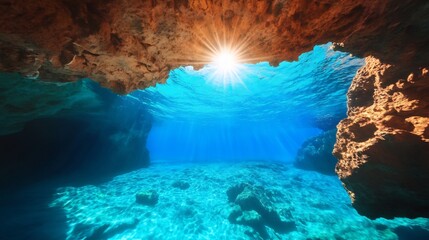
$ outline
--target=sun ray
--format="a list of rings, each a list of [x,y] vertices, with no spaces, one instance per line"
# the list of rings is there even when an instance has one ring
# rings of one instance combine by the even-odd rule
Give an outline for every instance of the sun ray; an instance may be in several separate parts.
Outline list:
[[[243,16],[238,16],[227,22],[217,16],[208,14],[214,20],[207,24],[194,26],[192,31],[193,35],[185,54],[186,58],[180,59],[176,59],[172,64],[176,66],[187,66],[192,65],[197,71],[204,71],[208,81],[212,82],[213,84],[226,86],[239,84],[245,86],[243,78],[252,73],[245,64],[254,64],[276,58],[276,54],[269,54],[263,50],[263,45],[253,44],[256,42],[261,42],[260,36],[258,34],[259,26],[250,26],[244,23]],[[263,42],[270,42],[269,39],[262,39]]]

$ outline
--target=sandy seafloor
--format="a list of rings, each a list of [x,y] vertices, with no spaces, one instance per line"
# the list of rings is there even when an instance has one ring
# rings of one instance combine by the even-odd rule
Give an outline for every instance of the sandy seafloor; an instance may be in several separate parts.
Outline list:
[[[371,220],[361,216],[352,208],[350,199],[336,176],[327,176],[315,172],[296,169],[291,165],[272,162],[240,162],[238,163],[204,163],[186,164],[154,163],[149,167],[115,177],[112,181],[96,186],[91,185],[80,187],[64,187],[58,189],[51,206],[64,209],[68,227],[67,239],[233,239],[259,239],[251,227],[230,223],[228,217],[234,204],[229,202],[226,193],[228,188],[241,182],[264,189],[271,197],[271,203],[284,221],[294,221],[297,229],[286,233],[278,233],[266,226],[270,239],[408,239],[413,239],[411,230],[416,229],[425,231],[429,229],[429,219],[420,218],[412,220],[403,218],[391,220],[381,219]],[[136,203],[136,193],[146,190],[155,190],[159,195],[158,203],[154,206],[147,206]],[[188,189],[175,188],[171,185],[179,179],[190,184]]]

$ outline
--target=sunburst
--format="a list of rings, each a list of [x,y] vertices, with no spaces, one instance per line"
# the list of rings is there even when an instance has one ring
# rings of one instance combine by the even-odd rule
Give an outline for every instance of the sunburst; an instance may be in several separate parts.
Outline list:
[[[260,35],[257,35],[262,25],[249,25],[247,20],[245,21],[238,16],[229,22],[221,20],[216,21],[215,19],[221,19],[211,15],[212,21],[201,21],[205,23],[211,22],[211,25],[194,25],[190,30],[192,33],[192,38],[184,51],[184,59],[174,61],[172,64],[182,66],[193,66],[206,76],[207,80],[214,84],[226,86],[240,84],[244,85],[243,78],[249,74],[247,71],[249,70],[248,63],[256,63],[266,61],[275,56],[263,51],[263,46],[256,44],[261,42]]]

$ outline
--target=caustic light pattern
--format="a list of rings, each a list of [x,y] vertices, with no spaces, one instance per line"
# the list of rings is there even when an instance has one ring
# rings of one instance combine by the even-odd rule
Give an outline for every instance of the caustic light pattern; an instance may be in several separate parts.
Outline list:
[[[292,239],[296,240],[315,239],[377,239],[384,240],[403,239],[423,239],[412,235],[413,231],[429,226],[429,219],[417,219],[413,220],[402,218],[391,220],[380,219],[370,220],[359,215],[350,204],[349,198],[337,178],[309,171],[303,171],[281,163],[251,162],[245,163],[177,164],[156,164],[150,167],[119,176],[107,183],[98,186],[68,187],[58,189],[55,200],[51,205],[63,208],[68,218],[68,239],[130,239],[226,239],[230,240],[247,239]],[[136,194],[149,191],[157,200],[145,206],[136,202]],[[270,209],[271,221],[264,217],[263,208]],[[240,186],[245,187],[240,193]],[[234,190],[238,195],[234,196]]]

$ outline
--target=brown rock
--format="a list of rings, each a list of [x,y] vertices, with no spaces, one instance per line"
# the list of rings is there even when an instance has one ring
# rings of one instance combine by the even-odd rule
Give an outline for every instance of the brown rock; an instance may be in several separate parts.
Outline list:
[[[429,76],[426,70],[420,69],[411,72],[405,73],[404,68],[383,64],[379,60],[369,56],[366,60],[366,65],[359,70],[348,92],[348,118],[338,124],[337,140],[334,151],[335,156],[339,159],[336,170],[342,182],[351,195],[354,205],[358,212],[371,218],[382,217],[391,218],[396,216],[415,217],[429,217],[429,139],[426,133],[429,125],[429,95],[425,94],[429,92]],[[361,99],[367,99],[366,103],[373,104],[361,104]],[[374,79],[371,87],[368,79]],[[359,98],[349,97],[359,95]]]
[[[0,4],[0,48],[6,57],[0,57],[0,70],[18,72],[31,77],[57,81],[72,81],[84,77],[89,77],[121,94],[165,81],[170,70],[182,65],[193,65],[197,68],[211,60],[212,48],[218,48],[222,45],[231,44],[239,50],[242,59],[246,62],[268,61],[275,65],[284,60],[294,60],[302,53],[311,49],[314,45],[329,42],[342,42],[336,47],[360,56],[373,55],[388,63],[405,63],[420,66],[426,65],[429,48],[429,35],[426,28],[427,2],[408,0],[396,2],[382,0],[370,1],[360,0],[322,1],[288,0],[263,1],[255,0],[247,1],[195,0],[146,1],[132,0],[83,0],[78,2],[69,0],[44,0],[32,2],[21,0],[4,0]],[[361,99],[359,104],[368,104],[365,99]]]

